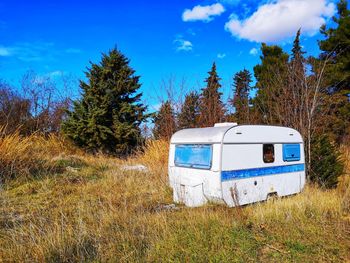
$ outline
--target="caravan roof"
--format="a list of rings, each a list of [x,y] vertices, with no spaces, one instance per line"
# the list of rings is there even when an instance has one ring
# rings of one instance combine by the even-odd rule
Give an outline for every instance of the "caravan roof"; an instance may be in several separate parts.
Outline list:
[[[225,125],[217,125],[215,127],[184,129],[177,132],[171,137],[171,143],[176,144],[182,143],[187,144],[198,144],[227,143],[302,143],[303,141],[299,132],[291,128],[275,126],[253,125],[247,125],[227,124]]]

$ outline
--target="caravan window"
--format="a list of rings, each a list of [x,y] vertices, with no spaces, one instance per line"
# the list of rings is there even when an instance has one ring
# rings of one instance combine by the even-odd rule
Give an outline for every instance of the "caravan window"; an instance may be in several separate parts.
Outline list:
[[[205,169],[210,169],[211,167],[212,153],[212,146],[207,144],[185,144],[181,145],[176,145],[175,150],[175,165],[177,166],[194,168]]]
[[[272,144],[263,144],[263,161],[266,163],[273,163],[275,158],[274,153],[274,145]]]
[[[287,162],[294,161],[299,161],[300,159],[300,145],[298,144],[283,144],[283,161]]]

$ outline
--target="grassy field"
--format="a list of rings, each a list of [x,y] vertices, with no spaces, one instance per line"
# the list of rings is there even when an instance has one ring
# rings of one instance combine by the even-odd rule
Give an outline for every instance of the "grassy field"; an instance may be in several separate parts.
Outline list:
[[[165,204],[172,204],[172,193],[167,184],[167,142],[150,142],[146,151],[127,161],[100,156],[89,156],[75,149],[65,142],[55,137],[44,139],[35,135],[24,139],[14,135],[0,139],[0,176],[5,182],[1,184],[0,197],[0,262],[16,261],[55,262],[96,262],[100,261],[139,262],[284,262],[343,262],[350,261],[350,184],[349,175],[343,177],[337,190],[322,190],[314,186],[308,185],[302,194],[290,197],[252,205],[241,208],[228,208],[224,206],[213,205],[192,209],[179,206],[173,210],[163,209]],[[123,171],[123,164],[145,164],[150,171]],[[349,168],[349,152],[344,149],[344,155],[347,159]]]

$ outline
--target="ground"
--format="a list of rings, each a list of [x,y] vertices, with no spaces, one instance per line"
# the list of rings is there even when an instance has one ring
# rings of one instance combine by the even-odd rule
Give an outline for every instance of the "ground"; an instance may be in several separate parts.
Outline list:
[[[0,261],[61,262],[96,262],[100,261],[137,262],[271,262],[342,262],[350,261],[350,231],[349,200],[345,198],[344,189],[323,190],[309,184],[301,194],[285,198],[255,204],[239,208],[231,208],[221,205],[210,204],[200,208],[187,208],[179,205],[175,208],[164,206],[172,203],[172,193],[167,183],[166,161],[167,155],[166,143],[158,142],[150,145],[147,151],[127,161],[103,156],[93,156],[77,153],[60,154],[50,160],[55,164],[55,169],[48,170],[46,175],[12,179],[3,184],[0,193]],[[148,166],[148,171],[122,169],[125,165],[142,164]]]

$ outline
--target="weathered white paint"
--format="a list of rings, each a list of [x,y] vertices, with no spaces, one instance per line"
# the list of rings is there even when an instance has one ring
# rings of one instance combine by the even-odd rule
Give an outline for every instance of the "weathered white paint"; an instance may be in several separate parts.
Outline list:
[[[235,123],[226,123],[213,127],[205,128],[187,129],[176,132],[172,137],[170,146],[169,157],[169,179],[170,185],[173,189],[173,193],[174,201],[192,207],[203,205],[209,201],[221,203],[225,203],[229,206],[242,205],[256,202],[266,200],[269,194],[276,194],[279,196],[284,196],[294,194],[300,192],[303,188],[305,184],[305,171],[292,172],[238,179],[222,180],[222,172],[235,170],[276,167],[298,164],[304,164],[304,150],[302,137],[296,130],[284,127],[251,125],[245,125],[239,126]],[[213,150],[212,165],[210,170],[180,167],[177,167],[174,162],[176,144],[212,144]],[[300,144],[301,155],[299,161],[287,162],[283,162],[282,151],[282,145],[288,143],[296,143]],[[262,149],[264,143],[270,144],[274,144],[275,156],[275,161],[272,163],[264,163]]]

